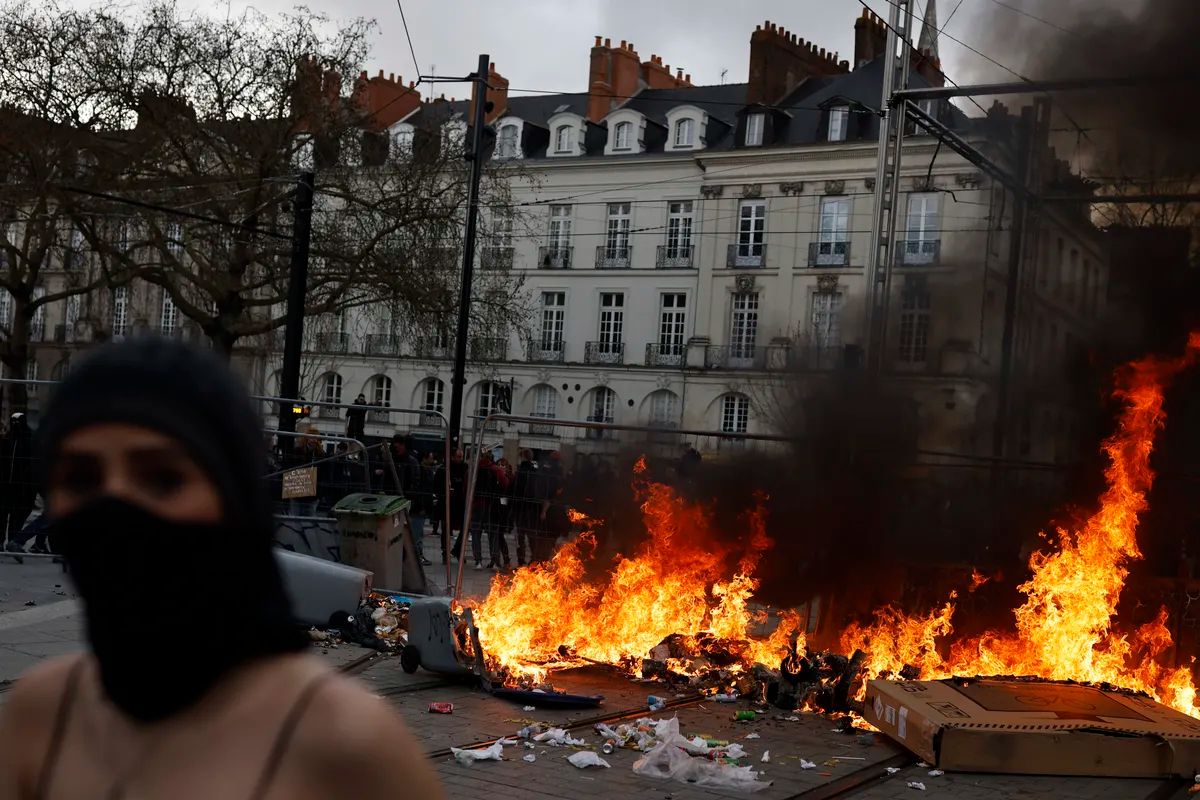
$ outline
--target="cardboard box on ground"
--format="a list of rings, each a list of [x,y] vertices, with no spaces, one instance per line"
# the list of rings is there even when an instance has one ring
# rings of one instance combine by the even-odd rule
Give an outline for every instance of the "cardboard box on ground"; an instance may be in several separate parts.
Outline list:
[[[949,771],[1143,778],[1192,777],[1200,766],[1200,721],[1142,696],[1075,684],[1013,679],[955,679],[917,682],[869,681],[864,706],[864,717],[872,725],[937,768]]]

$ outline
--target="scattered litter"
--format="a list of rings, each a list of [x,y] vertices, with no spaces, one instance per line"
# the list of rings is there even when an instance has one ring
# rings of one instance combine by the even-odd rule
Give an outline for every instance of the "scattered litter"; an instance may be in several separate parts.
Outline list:
[[[920,761],[916,764],[920,768],[927,769],[931,767],[931,765],[924,761]]]
[[[504,747],[514,746],[517,742],[516,739],[508,738],[501,738],[498,742]]]
[[[770,763],[770,755],[769,751],[764,751],[764,752],[760,760],[762,764],[763,763]]]
[[[532,742],[526,741],[524,744],[527,749],[532,749],[534,748],[534,744]]]
[[[451,748],[453,756],[457,762],[465,766],[469,766],[478,761],[494,760],[497,761],[503,760],[503,746],[501,742],[497,742],[487,748],[474,750]]]
[[[943,770],[934,769],[928,772],[929,777],[939,777],[945,774]]]
[[[555,745],[582,746],[586,743],[584,740],[571,737],[569,733],[565,730],[560,728],[553,728],[542,733],[538,734],[533,737],[533,741],[545,744]]]
[[[896,767],[887,767],[886,770],[889,775],[893,775],[901,771],[901,769]]]
[[[666,699],[657,696],[651,695],[647,698],[648,707],[650,711],[653,712],[661,710],[666,705]]]
[[[740,766],[738,761],[746,756],[745,750],[735,743],[727,747],[710,748],[701,737],[686,738],[680,734],[678,718],[655,722],[654,735],[654,746],[633,765],[633,771],[642,776],[679,781],[698,785],[748,791],[757,791],[768,788],[772,783],[758,780],[759,773],[749,766]],[[639,728],[643,721],[639,719]]]
[[[715,695],[713,698],[718,703],[735,703],[738,697],[737,691],[731,693],[723,693]]]
[[[453,714],[453,703],[435,702],[429,703],[429,713],[434,714]]]
[[[925,785],[921,782],[915,781],[911,781],[907,783],[908,788],[917,790],[921,791],[925,791],[926,789]]]
[[[800,763],[800,767],[804,770],[808,770],[815,769],[817,765],[813,762],[801,758]]]
[[[328,632],[319,630],[313,628],[308,631],[308,634],[311,641],[316,642],[322,642],[328,640],[329,636]]]
[[[759,733],[752,732],[747,734],[741,738],[749,740],[761,738]]]
[[[28,600],[24,605],[28,607],[36,606],[37,605],[35,600]]]
[[[823,765],[829,767],[835,767],[839,766],[839,761],[835,758],[836,759],[830,759],[823,762]]]
[[[524,712],[531,712],[536,710],[537,709],[533,706],[525,706],[523,709]]]
[[[786,721],[795,722],[800,721],[800,717],[796,716],[792,716],[788,717],[785,717],[784,720]]]
[[[817,774],[822,777],[832,777],[832,773],[826,772],[818,772]]]
[[[523,760],[529,763],[534,763],[536,760],[536,756],[531,753],[524,756]]]
[[[579,751],[568,757],[567,761],[578,768],[583,769],[592,766],[610,768],[610,764],[592,751]]]

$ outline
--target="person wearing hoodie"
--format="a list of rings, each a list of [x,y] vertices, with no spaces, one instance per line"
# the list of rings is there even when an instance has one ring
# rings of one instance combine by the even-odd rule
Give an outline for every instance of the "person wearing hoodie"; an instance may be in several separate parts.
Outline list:
[[[444,793],[423,749],[391,707],[364,686],[310,655],[308,638],[294,620],[274,554],[271,502],[265,490],[261,424],[244,386],[218,357],[180,342],[145,338],[92,350],[53,394],[36,443],[46,508],[56,548],[60,549],[84,606],[89,651],[44,662],[19,678],[0,710],[0,799],[11,800],[90,797],[405,798],[441,799]],[[146,594],[157,577],[168,576],[171,592]]]

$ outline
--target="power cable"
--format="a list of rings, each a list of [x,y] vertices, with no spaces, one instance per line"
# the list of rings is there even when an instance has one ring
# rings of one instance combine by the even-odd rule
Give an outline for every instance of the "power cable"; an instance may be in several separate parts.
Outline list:
[[[403,8],[401,0],[397,0],[397,4],[401,18],[407,41],[414,64],[414,69],[417,76],[417,82],[419,85],[421,78],[421,72],[418,60],[416,56]]]
[[[58,189],[63,192],[107,200],[121,204],[145,209],[180,217],[187,218],[220,226],[242,230],[246,228],[244,223],[221,220],[217,218],[137,200],[107,193],[72,186],[58,185]],[[255,229],[256,232],[269,237],[291,241],[291,235],[264,229]]]
[[[1001,0],[990,0],[990,2],[1024,16],[1044,24],[1061,32],[1073,36],[1079,36],[1076,32],[1070,30],[1062,27],[1057,24],[1012,5]]]

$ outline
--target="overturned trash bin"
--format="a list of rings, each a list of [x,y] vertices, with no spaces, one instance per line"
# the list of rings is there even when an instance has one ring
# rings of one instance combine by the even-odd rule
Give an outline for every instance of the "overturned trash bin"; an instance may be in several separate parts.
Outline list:
[[[375,587],[415,594],[427,594],[427,587],[421,564],[415,556],[408,519],[409,500],[393,495],[359,493],[346,496],[334,506],[333,513],[338,523],[341,562],[373,573]]]

